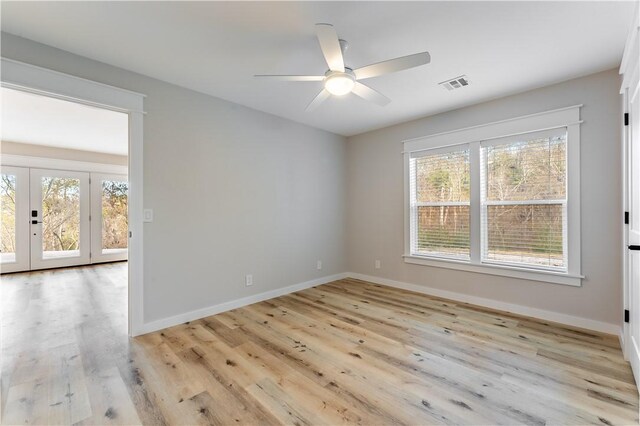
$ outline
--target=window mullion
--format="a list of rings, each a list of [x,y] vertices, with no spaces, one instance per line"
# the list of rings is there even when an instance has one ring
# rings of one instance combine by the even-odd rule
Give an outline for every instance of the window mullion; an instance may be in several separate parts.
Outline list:
[[[481,237],[482,233],[481,224],[481,179],[480,142],[474,142],[469,145],[470,188],[470,223],[469,227],[470,233],[470,259],[471,263],[481,263]]]

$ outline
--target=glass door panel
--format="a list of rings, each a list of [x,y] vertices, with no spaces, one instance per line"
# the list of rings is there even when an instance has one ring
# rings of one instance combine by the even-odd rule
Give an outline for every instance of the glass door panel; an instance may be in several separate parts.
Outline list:
[[[89,198],[89,173],[35,169],[31,169],[31,253],[32,269],[37,269],[68,266],[89,263],[90,255]]]
[[[29,270],[28,204],[29,176],[28,168],[2,166],[0,174],[0,255],[1,273]]]
[[[1,259],[2,263],[14,263],[16,259],[16,204],[15,200],[16,194],[16,178],[15,174],[2,173],[0,185],[0,210],[2,226],[0,239],[1,247]]]
[[[79,257],[80,235],[80,179],[74,178],[52,177],[41,177],[42,193],[42,204],[41,208],[42,222],[42,254],[44,259],[51,259],[63,257]]]
[[[128,251],[128,182],[126,176],[91,173],[92,208],[92,263],[114,261],[127,259]]]

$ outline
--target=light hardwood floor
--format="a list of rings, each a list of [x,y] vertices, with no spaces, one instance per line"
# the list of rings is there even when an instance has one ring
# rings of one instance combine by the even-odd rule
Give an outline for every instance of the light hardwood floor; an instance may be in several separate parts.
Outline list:
[[[342,280],[132,339],[126,337],[126,263],[2,276],[2,408],[4,424],[248,424],[454,424],[630,424],[638,422],[638,393],[628,364],[623,361],[617,338],[354,280]]]

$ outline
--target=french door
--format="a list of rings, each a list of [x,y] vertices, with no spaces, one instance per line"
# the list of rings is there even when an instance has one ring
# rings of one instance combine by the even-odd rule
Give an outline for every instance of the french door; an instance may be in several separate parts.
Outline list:
[[[30,266],[30,246],[28,213],[29,207],[29,169],[18,167],[2,166],[0,172],[0,213],[2,217],[0,239],[0,260],[3,272],[14,272],[28,270]]]
[[[90,218],[89,173],[81,172],[35,169],[30,169],[30,210],[31,248],[31,269],[43,269],[78,265],[90,263]]]
[[[128,182],[126,176],[107,174],[91,173],[91,204],[92,208],[91,223],[91,243],[92,263],[126,260],[128,255],[128,223],[127,208]]]
[[[1,252],[0,260],[2,273],[72,266],[94,263],[126,260],[128,255],[128,221],[127,208],[128,184],[126,176],[83,172],[2,166],[0,174]]]

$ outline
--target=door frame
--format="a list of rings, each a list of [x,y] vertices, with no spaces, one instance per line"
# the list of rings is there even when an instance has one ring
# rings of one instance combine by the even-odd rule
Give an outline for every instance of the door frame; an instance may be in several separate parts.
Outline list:
[[[129,120],[129,141],[128,164],[129,192],[128,201],[129,247],[128,276],[128,332],[131,337],[142,333],[144,322],[144,305],[143,301],[144,287],[143,240],[143,134],[144,100],[146,95],[18,61],[2,57],[1,62],[0,85],[3,87],[51,97],[128,114]]]

